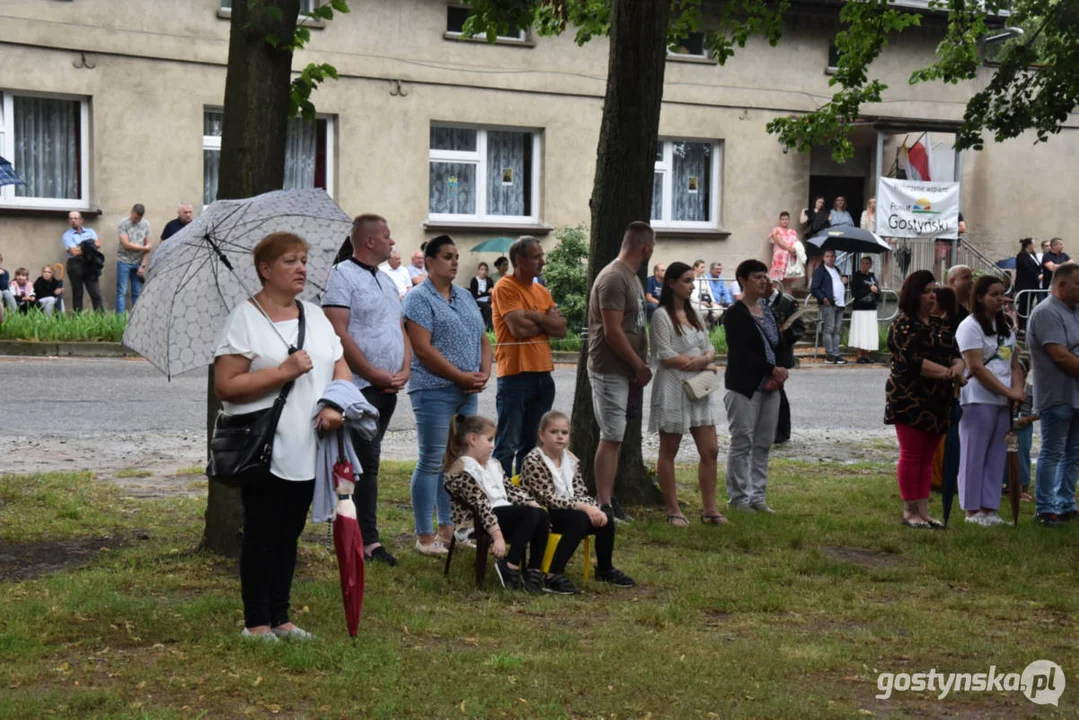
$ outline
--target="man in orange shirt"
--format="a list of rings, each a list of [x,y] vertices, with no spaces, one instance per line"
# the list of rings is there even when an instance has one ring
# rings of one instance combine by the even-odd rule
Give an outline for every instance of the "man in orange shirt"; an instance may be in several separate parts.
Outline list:
[[[494,454],[508,476],[519,474],[521,463],[536,443],[540,420],[554,403],[553,358],[549,343],[549,337],[563,337],[566,333],[566,323],[547,289],[534,281],[544,267],[543,249],[538,238],[524,235],[512,244],[508,254],[514,270],[496,283],[492,291],[493,322],[496,335],[495,357],[497,366],[497,430]]]

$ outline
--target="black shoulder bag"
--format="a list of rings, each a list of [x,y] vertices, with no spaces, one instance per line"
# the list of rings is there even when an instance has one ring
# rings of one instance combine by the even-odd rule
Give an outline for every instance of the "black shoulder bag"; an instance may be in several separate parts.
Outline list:
[[[276,428],[294,381],[290,381],[284,385],[270,408],[242,414],[232,415],[221,412],[217,416],[211,442],[210,457],[206,472],[207,476],[231,487],[239,487],[263,477],[269,472]],[[289,346],[289,356],[303,348],[305,335],[305,318],[302,304],[298,300],[299,322],[296,347]]]

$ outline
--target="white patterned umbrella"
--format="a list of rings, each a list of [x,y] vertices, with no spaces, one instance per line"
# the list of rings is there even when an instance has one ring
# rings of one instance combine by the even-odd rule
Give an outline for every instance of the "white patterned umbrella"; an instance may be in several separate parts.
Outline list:
[[[129,319],[122,343],[141,355],[170,377],[211,364],[217,336],[229,312],[260,287],[251,251],[270,232],[292,232],[309,243],[308,280],[302,299],[312,299],[323,290],[338,249],[351,228],[351,220],[322,189],[273,191],[249,199],[216,201],[199,216],[153,251],[146,284]]]

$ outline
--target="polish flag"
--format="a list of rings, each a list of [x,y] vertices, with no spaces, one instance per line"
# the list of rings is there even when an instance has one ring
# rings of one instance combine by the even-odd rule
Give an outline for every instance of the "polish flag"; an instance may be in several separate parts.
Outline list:
[[[931,166],[929,150],[919,141],[909,148],[904,144],[900,152],[900,163],[906,174],[908,180],[925,181],[931,181],[930,165]]]

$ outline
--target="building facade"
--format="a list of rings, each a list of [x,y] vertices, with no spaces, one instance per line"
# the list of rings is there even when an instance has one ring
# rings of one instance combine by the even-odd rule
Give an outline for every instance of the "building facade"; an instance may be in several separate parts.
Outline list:
[[[349,0],[353,12],[312,28],[312,42],[294,59],[297,69],[312,61],[333,63],[341,77],[316,90],[317,122],[293,121],[287,148],[286,185],[324,187],[347,213],[376,212],[387,217],[403,256],[437,233],[452,234],[462,250],[461,280],[471,277],[471,263],[495,258],[466,252],[472,245],[492,237],[534,234],[554,243],[554,228],[587,224],[607,66],[607,41],[600,37],[579,48],[571,34],[549,39],[522,32],[490,44],[459,38],[466,10],[443,0]],[[60,262],[67,211],[79,209],[102,238],[107,260],[102,286],[110,308],[115,284],[116,226],[135,202],[145,204],[155,240],[182,200],[199,210],[215,198],[231,0],[6,0],[0,8],[0,155],[13,161],[28,185],[0,188],[0,249],[8,269]],[[883,103],[867,108],[854,136],[857,152],[853,161],[837,166],[825,149],[806,154],[786,153],[764,127],[773,118],[812,109],[829,97],[830,44],[837,30],[837,7],[800,2],[789,16],[784,38],[775,49],[756,38],[722,67],[709,58],[694,35],[668,62],[656,162],[652,220],[660,235],[656,260],[720,260],[730,271],[742,258],[767,256],[767,234],[783,209],[796,216],[814,194],[847,194],[856,221],[881,169],[887,174],[897,144],[931,130],[939,153],[950,152],[947,132],[962,118],[968,96],[990,76],[990,68],[968,86],[908,85],[910,71],[930,63],[943,30],[932,18],[894,40],[872,69],[889,87]],[[1025,137],[935,165],[959,167],[969,239],[997,258],[1015,254],[1018,237],[1068,235],[1057,209],[1079,189],[1079,120],[1043,145]],[[878,134],[884,149],[878,170]]]

